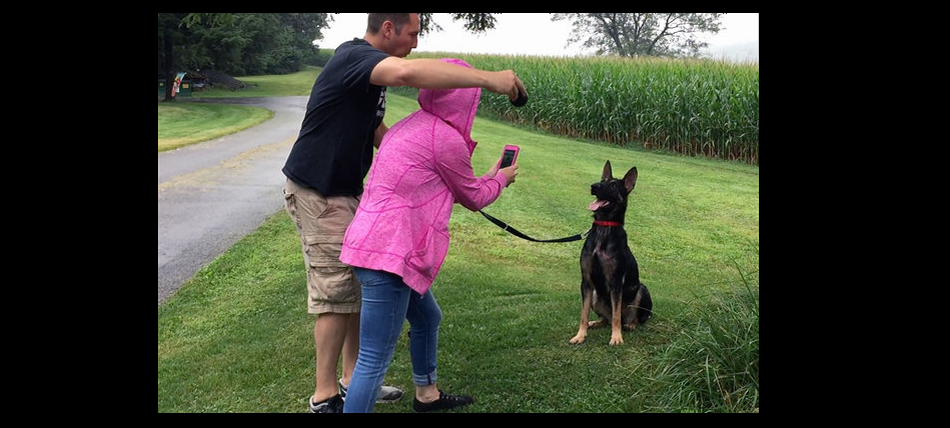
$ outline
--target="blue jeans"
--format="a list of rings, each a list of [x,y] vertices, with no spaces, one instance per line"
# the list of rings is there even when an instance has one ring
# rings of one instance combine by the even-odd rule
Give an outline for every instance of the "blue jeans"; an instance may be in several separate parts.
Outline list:
[[[422,386],[435,384],[436,380],[436,362],[438,330],[442,317],[442,312],[430,290],[421,296],[405,284],[400,276],[386,272],[353,267],[362,287],[362,298],[360,326],[360,342],[358,358],[346,396],[344,412],[349,413],[361,412],[367,413],[372,411],[376,398],[394,354],[395,349],[404,321],[408,320],[410,324],[409,344],[414,384]]]

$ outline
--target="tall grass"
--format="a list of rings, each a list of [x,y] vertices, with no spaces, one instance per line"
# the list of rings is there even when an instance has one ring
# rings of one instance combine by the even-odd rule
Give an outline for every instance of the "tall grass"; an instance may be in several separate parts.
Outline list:
[[[644,409],[651,411],[718,412],[759,412],[759,284],[746,281],[729,292],[718,292],[696,299],[705,303],[690,304],[682,315],[686,321],[672,343],[660,354],[655,382],[650,385],[650,402],[644,404]]]
[[[758,165],[759,155],[759,64],[736,64],[723,61],[649,58],[555,57],[482,55],[437,52],[433,53],[413,53],[409,58],[459,57],[476,68],[488,70],[514,69],[529,90],[529,102],[525,107],[515,108],[503,97],[483,90],[480,111],[512,121],[531,125],[563,135],[606,141],[623,146],[631,143],[687,154],[739,160]]]

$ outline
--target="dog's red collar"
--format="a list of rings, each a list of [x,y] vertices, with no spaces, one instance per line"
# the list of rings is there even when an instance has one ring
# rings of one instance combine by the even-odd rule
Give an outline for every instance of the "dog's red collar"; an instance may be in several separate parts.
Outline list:
[[[596,221],[596,219],[593,223],[594,225],[603,226],[622,226],[622,224],[618,222],[606,221]]]

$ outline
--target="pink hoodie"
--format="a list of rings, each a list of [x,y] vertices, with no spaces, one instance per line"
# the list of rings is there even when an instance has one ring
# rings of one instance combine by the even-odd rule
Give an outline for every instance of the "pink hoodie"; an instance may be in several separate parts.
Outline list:
[[[421,108],[392,126],[382,141],[373,164],[356,214],[345,235],[340,260],[348,265],[398,274],[408,286],[423,295],[431,286],[446,256],[449,246],[448,224],[454,202],[458,202],[469,210],[476,211],[490,204],[498,198],[507,183],[506,176],[500,171],[493,176],[475,177],[471,163],[471,157],[477,143],[471,139],[470,133],[480,98],[480,87],[445,90],[420,89],[418,99]],[[440,59],[445,62],[471,68],[466,62],[456,59]]]

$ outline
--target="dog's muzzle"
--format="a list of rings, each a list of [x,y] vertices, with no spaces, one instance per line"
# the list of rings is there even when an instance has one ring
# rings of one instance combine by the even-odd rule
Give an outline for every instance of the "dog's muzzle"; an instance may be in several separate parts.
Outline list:
[[[601,187],[601,183],[595,183],[591,185],[591,194],[593,195],[597,195],[597,193],[600,189]]]

